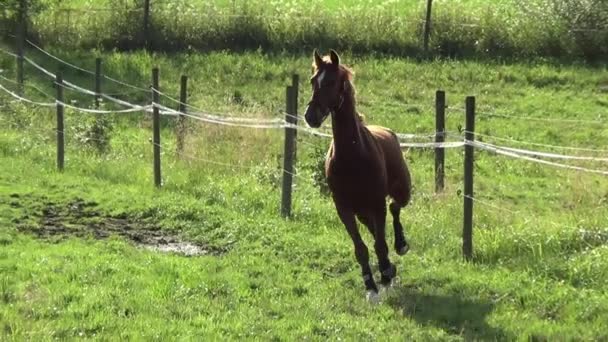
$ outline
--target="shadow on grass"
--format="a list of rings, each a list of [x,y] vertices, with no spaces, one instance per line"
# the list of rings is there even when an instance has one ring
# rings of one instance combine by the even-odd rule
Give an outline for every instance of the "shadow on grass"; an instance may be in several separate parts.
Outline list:
[[[467,340],[508,340],[514,338],[502,330],[487,324],[486,318],[494,309],[492,302],[464,299],[460,296],[456,295],[431,294],[425,293],[415,286],[409,286],[397,285],[387,300],[387,304],[422,325],[435,327],[443,330],[450,335],[457,335],[463,337]]]

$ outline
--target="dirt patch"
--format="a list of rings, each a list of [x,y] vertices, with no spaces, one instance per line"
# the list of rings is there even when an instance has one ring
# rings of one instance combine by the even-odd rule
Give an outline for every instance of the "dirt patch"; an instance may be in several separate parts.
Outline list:
[[[186,256],[211,255],[222,254],[224,250],[186,241],[178,235],[169,233],[151,225],[134,221],[125,216],[113,217],[104,215],[95,209],[97,204],[93,202],[88,202],[78,199],[66,205],[60,205],[53,203],[45,203],[39,222],[39,227],[22,227],[20,230],[29,232],[42,239],[57,242],[69,237],[75,237],[103,239],[113,236],[120,236],[141,247],[159,252],[174,253]]]

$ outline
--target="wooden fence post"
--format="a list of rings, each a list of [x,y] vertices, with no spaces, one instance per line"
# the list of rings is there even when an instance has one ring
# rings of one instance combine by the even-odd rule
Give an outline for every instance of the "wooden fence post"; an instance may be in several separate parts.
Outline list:
[[[475,97],[470,96],[466,98],[466,115],[465,148],[464,177],[464,207],[463,240],[463,254],[466,261],[471,260],[473,252],[472,232],[473,228],[473,185],[474,163],[474,146],[470,144],[475,140]]]
[[[298,119],[297,118],[298,112],[299,80],[299,74],[293,74],[292,76],[293,100],[293,104],[292,102],[293,108],[289,113],[294,116],[294,124],[297,124]],[[294,162],[297,163],[297,137],[298,131],[294,129]]]
[[[188,78],[185,74],[181,76],[180,91],[180,97],[179,110],[180,114],[178,118],[176,137],[177,135],[176,150],[179,157],[183,151],[184,142],[185,138],[186,131],[185,126],[185,117],[182,113],[186,113],[187,109],[187,84]]]
[[[425,54],[428,54],[428,49],[430,33],[431,26],[432,4],[432,0],[427,0],[427,7],[425,24],[424,31],[424,50]]]
[[[100,105],[101,83],[101,77],[102,69],[101,71],[102,61],[100,57],[96,58],[95,71],[95,94],[96,92],[95,101],[95,107],[98,109]]]
[[[17,79],[17,83],[18,87],[17,91],[20,96],[24,96],[24,49],[26,33],[26,23],[27,7],[26,0],[19,0],[18,16],[18,20],[16,32],[16,49],[17,55],[16,59],[17,67],[16,73]]]
[[[436,93],[436,126],[435,143],[443,143],[445,139],[445,92],[439,89]],[[442,147],[435,147],[435,192],[438,193],[443,191],[444,187],[445,163],[445,149]]]
[[[283,217],[291,217],[292,187],[294,171],[295,143],[295,133],[296,129],[289,126],[285,128],[284,155],[282,191],[281,208],[281,213]],[[286,122],[290,125],[297,125],[297,117],[293,114],[294,104],[294,86],[288,86],[286,90]]]
[[[160,145],[160,113],[158,105],[159,101],[159,68],[153,68],[152,73],[152,85],[153,119],[153,143],[154,165],[154,182],[156,187],[161,187],[161,174]]]
[[[149,44],[149,38],[150,16],[150,0],[144,0],[143,19],[143,38],[144,48],[148,51],[150,47]]]
[[[64,107],[63,84],[63,80],[61,72],[57,71],[55,80],[56,94],[56,118],[57,148],[57,167],[59,171],[63,171],[64,167]]]

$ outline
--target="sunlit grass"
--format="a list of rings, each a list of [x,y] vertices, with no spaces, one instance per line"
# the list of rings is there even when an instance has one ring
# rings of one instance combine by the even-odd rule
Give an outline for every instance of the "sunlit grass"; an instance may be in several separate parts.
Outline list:
[[[310,145],[326,147],[329,142],[300,133],[293,219],[283,220],[279,214],[282,131],[254,131],[189,122],[185,157],[176,157],[173,118],[163,118],[163,189],[153,188],[151,126],[148,115],[108,115],[110,148],[103,154],[77,137],[95,117],[66,110],[66,171],[55,171],[54,111],[19,104],[0,95],[0,154],[0,332],[7,339],[91,338],[120,339],[230,338],[292,339],[373,338],[425,340],[497,339],[603,339],[607,330],[606,264],[608,181],[602,176],[542,166],[478,151],[475,170],[475,195],[485,203],[475,203],[474,262],[465,264],[461,259],[462,199],[462,149],[447,150],[445,193],[434,195],[433,151],[413,149],[404,152],[412,170],[415,191],[412,204],[401,214],[413,249],[407,257],[390,256],[397,263],[402,285],[378,308],[367,305],[350,240],[336,216],[331,200],[321,194],[311,179],[322,155]],[[434,92],[443,88],[448,93],[448,129],[456,139],[463,124],[464,96],[476,94],[478,107],[477,132],[541,143],[605,149],[608,135],[605,124],[574,124],[506,119],[483,115],[497,113],[554,119],[606,120],[606,68],[598,67],[432,61],[421,63],[408,59],[353,56],[345,52],[341,59],[354,68],[360,108],[369,123],[385,125],[403,133],[428,133],[434,130]],[[311,93],[307,82],[311,57],[259,53],[151,54],[51,50],[61,57],[91,70],[96,54],[102,57],[107,74],[146,89],[153,65],[161,68],[161,91],[177,97],[179,78],[185,72],[191,81],[188,102],[202,109],[239,116],[282,117],[286,88],[294,72],[301,73],[300,111]],[[38,229],[48,203],[68,207],[78,197],[94,202],[102,216],[127,217],[136,222],[183,234],[186,239],[228,251],[224,255],[187,258],[139,249],[117,237],[99,241],[73,238],[57,243],[42,242],[21,230]],[[104,82],[103,90],[139,104],[150,103],[150,95]],[[54,95],[50,81],[28,68],[26,82]],[[93,83],[89,76],[64,69],[65,78],[88,88]],[[79,106],[92,106],[91,98],[66,91],[67,100],[76,100]],[[1,58],[2,74],[13,79],[13,59]],[[59,67],[31,50],[27,54],[52,71]],[[26,97],[53,101],[31,90],[26,89]],[[606,164],[576,164],[605,170]],[[237,91],[243,100],[233,100]]]

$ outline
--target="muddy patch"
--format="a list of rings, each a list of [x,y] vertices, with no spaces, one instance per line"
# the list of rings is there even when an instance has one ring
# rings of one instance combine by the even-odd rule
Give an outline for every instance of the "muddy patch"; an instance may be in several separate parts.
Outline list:
[[[172,253],[186,256],[217,255],[225,252],[225,250],[208,246],[198,243],[187,241],[178,235],[163,230],[150,224],[138,222],[125,216],[115,217],[104,215],[96,210],[97,203],[77,200],[65,205],[46,202],[41,212],[38,226],[25,226],[20,228],[21,231],[26,231],[44,240],[58,242],[70,237],[104,239],[114,236],[119,236],[128,240],[134,244],[143,248],[164,253]]]

